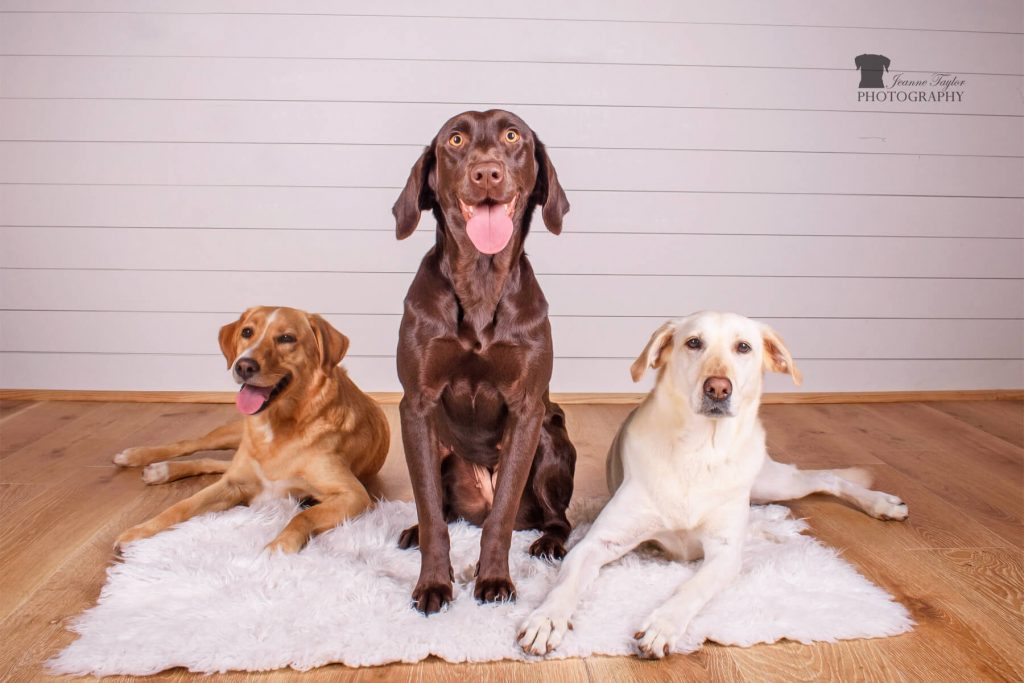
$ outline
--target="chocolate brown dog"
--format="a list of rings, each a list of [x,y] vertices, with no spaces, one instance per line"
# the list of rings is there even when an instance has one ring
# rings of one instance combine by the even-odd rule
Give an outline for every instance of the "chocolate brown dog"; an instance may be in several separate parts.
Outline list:
[[[513,529],[539,529],[543,534],[530,548],[531,555],[561,558],[570,528],[565,512],[572,494],[576,455],[565,426],[564,412],[547,398],[553,357],[547,304],[523,249],[533,211],[540,204],[545,226],[558,235],[569,205],[542,143],[520,118],[506,111],[463,112],[446,122],[412,169],[406,185],[393,208],[399,240],[408,237],[416,228],[422,210],[431,210],[437,220],[436,243],[423,260],[406,297],[398,347],[398,373],[405,392],[400,408],[403,439],[420,523],[402,533],[399,543],[402,548],[421,546],[421,573],[412,595],[418,610],[428,614],[439,611],[453,596],[447,522],[460,518],[484,527],[474,595],[481,601],[514,599],[515,589],[509,574],[508,557]]]

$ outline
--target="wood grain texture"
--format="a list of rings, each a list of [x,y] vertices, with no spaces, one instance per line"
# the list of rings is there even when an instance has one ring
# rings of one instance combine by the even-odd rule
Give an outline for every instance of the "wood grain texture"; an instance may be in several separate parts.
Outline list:
[[[996,402],[1009,401],[1008,410],[1012,412],[1018,409],[1016,402],[1024,399],[1024,390],[964,390],[958,391],[886,392],[797,392],[782,394],[766,394],[762,402],[766,405],[783,404],[817,404],[894,403],[933,401],[946,402]],[[17,402],[51,401],[173,403],[235,403],[236,393],[231,392],[116,391],[37,389],[0,389],[0,401]],[[643,393],[605,393],[555,392],[550,395],[558,403],[598,405],[611,404],[638,404],[643,397]],[[401,398],[401,392],[367,392],[380,403],[386,405],[397,404]]]
[[[913,632],[893,638],[810,645],[791,643],[732,648],[709,644],[697,653],[656,662],[601,657],[534,664],[502,663],[451,665],[437,660],[360,670],[331,665],[303,675],[310,680],[443,682],[456,681],[781,681],[785,680],[902,681],[1020,680],[1024,667],[1019,645],[1024,638],[1020,617],[1024,592],[1019,505],[1024,452],[1012,427],[1024,404],[1018,400],[863,405],[817,404],[765,406],[763,416],[774,457],[806,467],[866,466],[875,475],[877,487],[904,497],[912,513],[906,524],[876,522],[835,499],[818,496],[791,504],[795,515],[809,519],[814,535],[840,550],[860,571],[908,605],[918,623]],[[230,406],[69,401],[12,404],[3,396],[0,439],[7,448],[0,463],[0,634],[0,680],[28,681],[46,678],[40,663],[74,638],[65,628],[72,617],[95,602],[111,557],[110,546],[115,534],[210,482],[209,476],[153,487],[143,486],[137,471],[110,466],[112,452],[129,445],[147,445],[200,433],[236,416]],[[607,496],[603,476],[604,453],[631,403],[572,404],[567,409],[568,427],[579,453],[575,492],[581,496]],[[394,436],[385,466],[369,487],[376,496],[411,499],[398,424],[397,405],[384,405]],[[294,671],[219,675],[225,681],[291,681]],[[198,681],[204,678],[177,669],[162,673],[157,680]]]

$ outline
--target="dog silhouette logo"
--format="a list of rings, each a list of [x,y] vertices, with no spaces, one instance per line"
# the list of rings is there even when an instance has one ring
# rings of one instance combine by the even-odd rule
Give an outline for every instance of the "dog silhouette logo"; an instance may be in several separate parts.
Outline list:
[[[888,72],[891,62],[889,58],[883,55],[871,54],[861,54],[855,58],[855,64],[861,73],[861,77],[859,88],[884,88],[883,75],[883,71]]]

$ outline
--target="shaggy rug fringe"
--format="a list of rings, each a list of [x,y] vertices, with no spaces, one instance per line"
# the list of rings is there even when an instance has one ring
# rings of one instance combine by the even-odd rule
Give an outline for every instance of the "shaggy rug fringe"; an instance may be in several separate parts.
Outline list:
[[[316,539],[298,555],[270,555],[261,550],[298,510],[293,501],[278,501],[254,508],[241,507],[196,518],[173,529],[127,547],[123,561],[111,567],[97,605],[76,618],[71,627],[81,637],[47,663],[53,673],[87,675],[152,674],[175,666],[208,673],[232,670],[309,669],[335,661],[353,667],[420,661],[432,654],[450,662],[530,659],[514,643],[521,620],[541,601],[556,576],[557,566],[529,557],[527,550],[537,532],[515,533],[509,563],[519,596],[515,603],[479,605],[473,598],[473,572],[479,549],[480,530],[464,523],[451,524],[451,555],[456,578],[454,601],[443,613],[426,618],[410,608],[410,593],[419,573],[419,552],[399,550],[395,543],[401,530],[415,522],[415,508],[408,502],[381,502],[375,509]],[[677,652],[696,651],[705,640],[741,647],[787,639],[804,643],[888,636],[910,631],[913,623],[906,609],[839,557],[837,552],[802,534],[807,525],[780,506],[754,507],[742,575],[706,607],[672,649]],[[579,607],[572,630],[551,658],[635,654],[632,636],[647,614],[693,573],[695,566],[666,561],[653,551],[639,551],[605,568]],[[572,509],[576,524],[570,545],[582,536],[602,501],[585,501]]]

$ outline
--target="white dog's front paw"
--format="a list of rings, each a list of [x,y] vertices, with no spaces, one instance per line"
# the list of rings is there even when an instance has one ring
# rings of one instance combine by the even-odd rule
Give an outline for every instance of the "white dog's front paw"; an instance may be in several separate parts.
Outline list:
[[[167,462],[159,462],[147,466],[143,469],[141,477],[144,482],[149,485],[161,484],[168,481],[169,469]]]
[[[538,609],[524,622],[517,637],[519,644],[526,653],[536,655],[544,655],[554,650],[561,643],[565,633],[573,628],[568,616],[554,616],[545,611]]]
[[[681,626],[674,621],[654,613],[648,619],[643,627],[634,636],[638,643],[640,657],[660,659],[666,656],[670,653],[672,646],[678,638],[685,630],[685,625]]]
[[[881,520],[889,520],[902,521],[906,519],[909,513],[907,505],[897,496],[881,492],[877,492],[877,497],[875,502],[871,511],[872,515]]]

